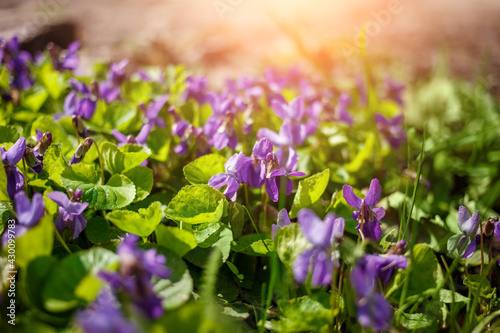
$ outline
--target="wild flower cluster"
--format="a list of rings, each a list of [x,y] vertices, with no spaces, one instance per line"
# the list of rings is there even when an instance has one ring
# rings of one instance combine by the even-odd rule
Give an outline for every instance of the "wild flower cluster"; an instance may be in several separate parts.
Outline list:
[[[278,332],[387,330],[393,327],[400,330],[457,328],[454,315],[467,317],[458,325],[489,324],[498,309],[493,273],[494,242],[500,239],[500,223],[496,215],[481,222],[478,210],[470,216],[468,210],[451,199],[440,201],[444,190],[431,187],[442,180],[430,171],[424,176],[422,168],[425,153],[441,152],[438,140],[433,139],[434,151],[421,150],[417,160],[411,150],[425,139],[425,130],[405,131],[405,86],[388,77],[378,82],[370,71],[342,85],[294,67],[288,70],[268,68],[262,77],[243,76],[228,80],[220,90],[212,89],[206,76],[189,74],[181,67],[134,69],[126,60],[97,68],[93,77],[79,77],[73,73],[79,68],[78,41],[63,50],[50,44],[47,51],[33,56],[21,50],[17,38],[0,42],[0,146],[5,173],[0,173],[0,213],[4,221],[15,219],[15,225],[2,224],[1,272],[16,271],[22,297],[17,299],[16,323],[28,331],[51,326],[75,332],[185,332],[274,331]],[[6,281],[1,281],[1,304],[11,304]],[[468,318],[468,311],[476,312],[481,319]],[[433,229],[419,228],[429,222]],[[15,255],[8,251],[15,242]]]

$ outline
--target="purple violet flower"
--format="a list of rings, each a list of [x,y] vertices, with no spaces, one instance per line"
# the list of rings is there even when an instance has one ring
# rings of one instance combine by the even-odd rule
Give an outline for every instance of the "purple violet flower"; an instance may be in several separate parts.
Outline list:
[[[279,147],[287,146],[288,147],[294,147],[302,145],[306,139],[308,130],[305,124],[299,123],[294,122],[287,119],[281,125],[279,133],[277,133],[267,128],[260,128],[257,133],[257,138],[268,138],[272,142],[274,146]]]
[[[1,55],[1,61],[6,64],[6,66],[11,76],[10,85],[12,89],[23,90],[28,90],[34,83],[29,66],[32,61],[31,55],[25,51],[20,51],[20,45],[17,36],[15,36],[7,42],[1,41],[0,45]]]
[[[0,149],[1,159],[6,173],[7,183],[7,191],[9,196],[13,198],[16,193],[22,190],[24,182],[24,176],[19,170],[16,165],[23,157],[26,150],[26,142],[25,138],[21,137],[12,145],[10,149],[6,150],[3,146]]]
[[[118,142],[118,147],[120,147],[126,144],[137,144],[146,147],[146,142],[149,135],[151,129],[151,125],[149,123],[144,125],[143,126],[137,136],[129,135],[127,136],[115,129],[112,131],[113,135],[116,139]]]
[[[24,154],[24,158],[28,167],[29,167],[34,173],[39,174],[42,172],[43,168],[43,157],[39,156],[38,152],[33,149],[27,146]]]
[[[99,294],[94,302],[86,309],[76,313],[75,320],[82,329],[87,333],[99,333],[103,332],[118,333],[139,333],[140,331],[136,325],[125,317],[119,307],[119,304],[115,296],[109,288],[104,288]]]
[[[121,85],[125,80],[126,74],[125,68],[128,64],[128,59],[124,59],[118,63],[112,63],[106,80],[99,83],[98,86],[99,96],[103,99],[108,103],[112,102],[118,98],[120,93]]]
[[[208,143],[218,150],[228,147],[234,150],[238,141],[237,135],[234,126],[234,120],[235,116],[232,98],[220,96],[214,93],[207,93],[206,98],[212,107],[213,113],[204,125],[204,134],[209,139]]]
[[[385,287],[390,280],[395,269],[406,269],[408,265],[408,259],[401,255],[391,254],[393,255],[381,255],[365,254],[357,264],[363,266],[368,266],[368,262],[373,262],[373,268],[376,272],[376,277],[380,280]]]
[[[371,256],[370,258],[360,260],[352,269],[350,275],[351,284],[357,295],[356,299],[358,322],[365,328],[371,328],[376,331],[386,330],[389,326],[389,322],[392,316],[390,305],[381,293],[376,292],[376,281],[379,265]]]
[[[266,177],[266,191],[273,202],[277,202],[279,198],[279,194],[281,187],[281,182],[283,179],[286,183],[284,190],[287,196],[290,195],[293,190],[293,181],[287,177],[292,176],[300,177],[306,174],[297,170],[298,156],[295,150],[290,148],[284,148],[278,149],[275,153],[268,154],[266,158],[266,164],[267,168]]]
[[[334,111],[334,120],[343,122],[351,126],[353,125],[353,120],[350,114],[347,109],[347,108],[351,103],[351,99],[348,93],[342,93],[338,98],[337,105]]]
[[[88,223],[83,214],[83,211],[88,207],[89,203],[87,202],[81,202],[80,198],[83,193],[81,189],[77,189],[74,193],[70,190],[70,199],[63,192],[55,191],[47,194],[48,197],[59,205],[59,215],[54,222],[57,229],[61,234],[64,231],[65,227],[69,229],[74,230],[73,239],[76,239],[85,228]]]
[[[268,154],[271,154],[273,150],[273,146],[270,140],[265,137],[254,144],[252,157],[246,157],[243,163],[241,174],[242,181],[247,184],[254,188],[259,188],[265,183],[266,177],[266,164],[265,162]]]
[[[206,91],[208,87],[208,79],[204,76],[198,77],[190,76],[186,78],[187,87],[184,93],[184,100],[187,101],[190,99],[196,100],[200,105],[206,103]]]
[[[372,179],[368,192],[365,198],[363,199],[358,198],[354,193],[352,187],[348,185],[343,185],[343,196],[349,205],[358,210],[352,213],[352,217],[360,224],[356,227],[363,238],[368,238],[376,241],[381,237],[382,233],[379,220],[385,216],[385,211],[383,207],[374,208],[380,199],[381,193],[381,187],[378,179]]]
[[[84,125],[82,118],[78,116],[74,115],[73,114],[72,121],[73,125],[79,137],[85,139],[88,137],[88,131],[86,127]]]
[[[378,129],[385,139],[390,144],[393,149],[398,149],[402,143],[406,142],[407,138],[406,133],[402,125],[405,115],[401,114],[392,118],[385,118],[382,114],[378,113],[375,116],[375,120]]]
[[[43,195],[39,193],[34,193],[31,202],[24,191],[19,191],[14,196],[15,211],[17,215],[17,219],[14,229],[16,238],[20,237],[26,233],[30,229],[37,225],[45,213],[45,205],[43,199]],[[3,247],[8,243],[8,233],[4,232],[2,239]]]
[[[164,128],[165,126],[165,122],[162,118],[158,116],[160,111],[166,103],[169,97],[168,93],[167,95],[160,96],[159,98],[154,101],[151,102],[147,108],[145,108],[144,113],[149,122],[147,123],[150,123],[154,126],[159,126],[157,127]]]
[[[311,209],[301,209],[297,215],[299,225],[302,232],[308,241],[312,244],[312,248],[305,250],[296,257],[293,266],[293,271],[295,280],[300,283],[305,283],[311,270],[311,286],[315,287],[320,286],[328,286],[331,282],[333,268],[337,269],[339,265],[338,258],[339,260],[338,246],[343,237],[345,224],[345,220],[332,213],[327,214],[323,222]]]
[[[92,92],[91,87],[86,85],[86,84],[75,79],[71,77],[70,82],[73,89],[66,97],[64,103],[64,111],[67,116],[72,116],[74,115],[82,117],[84,119],[88,119],[92,117],[95,111],[97,105],[96,102],[96,98]]]
[[[117,249],[117,253],[120,259],[120,267],[118,272],[113,272],[101,271],[97,275],[110,284],[111,288],[118,292],[122,291],[128,293],[136,307],[148,318],[155,319],[161,316],[164,312],[161,298],[156,295],[151,284],[151,278],[155,275],[164,279],[168,278],[171,274],[171,270],[165,265],[167,260],[163,255],[157,254],[156,249],[144,250],[136,246],[139,240],[138,236],[130,234],[123,241]]]
[[[43,157],[45,153],[49,147],[52,143],[52,136],[51,132],[42,133],[39,129],[36,129],[36,134],[37,142],[34,148],[34,150],[38,152],[39,155]]]
[[[59,71],[70,70],[75,70],[79,65],[78,50],[80,47],[80,41],[73,41],[68,47],[66,51],[61,52],[57,51],[55,45],[51,42],[47,47],[52,58],[53,68]]]
[[[403,95],[405,89],[405,85],[401,83],[399,83],[395,81],[389,77],[387,77],[385,81],[387,89],[387,93],[388,97],[389,98],[393,100],[398,104],[401,106],[404,106]]]
[[[239,188],[240,183],[242,183],[241,171],[246,158],[242,151],[235,154],[228,159],[225,164],[225,169],[226,173],[220,173],[212,176],[207,184],[217,189],[225,186],[224,194],[228,200],[235,201],[237,197],[237,192]]]
[[[79,144],[75,150],[75,151],[70,161],[69,165],[77,164],[81,162],[84,158],[86,154],[91,147],[94,142],[92,138],[87,138]]]
[[[476,228],[479,232],[478,223],[480,223],[480,215],[478,210],[474,211],[472,217],[466,207],[460,205],[458,212],[457,223],[460,230],[462,234],[455,235],[450,238],[448,242],[448,249],[450,253],[454,253],[455,249],[463,251],[460,254],[462,258],[470,258],[474,253],[476,249],[476,245],[479,237],[478,232],[475,232]]]
[[[203,132],[203,129],[190,124],[186,121],[171,107],[170,107],[168,111],[173,116],[174,120],[172,127],[171,135],[179,136],[180,142],[178,145],[173,148],[174,152],[179,155],[183,155],[188,152],[190,147],[191,141],[195,141],[195,144],[198,148],[198,156],[208,154],[212,151]]]
[[[277,220],[277,224],[273,224],[272,227],[271,239],[274,241],[277,231],[281,229],[286,226],[291,225],[291,221],[288,212],[284,207],[283,209],[279,211]]]

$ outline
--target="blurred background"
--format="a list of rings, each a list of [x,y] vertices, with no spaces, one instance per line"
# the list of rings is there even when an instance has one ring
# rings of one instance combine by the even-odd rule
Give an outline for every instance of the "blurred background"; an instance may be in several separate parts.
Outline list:
[[[428,75],[436,66],[440,59],[445,59],[451,71],[462,78],[472,79],[480,72],[497,94],[500,78],[500,0],[444,0],[434,1],[390,0],[310,1],[288,0],[177,0],[0,0],[0,37],[8,38],[17,33],[24,42],[24,48],[33,53],[44,48],[50,40],[65,48],[74,39],[81,40],[82,71],[90,71],[95,61],[109,62],[129,58],[134,66],[143,65],[184,64],[189,68],[205,73],[215,80],[240,73],[260,72],[268,64],[286,65],[304,61],[333,73],[336,68],[360,61],[360,33],[365,27],[367,52],[370,61],[397,67],[417,77]]]

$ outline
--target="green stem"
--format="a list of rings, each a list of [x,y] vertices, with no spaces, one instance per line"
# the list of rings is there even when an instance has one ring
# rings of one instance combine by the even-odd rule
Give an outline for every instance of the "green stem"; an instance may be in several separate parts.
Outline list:
[[[333,268],[331,284],[331,292],[330,299],[332,315],[332,321],[331,332],[334,332],[335,327],[335,323],[337,315],[336,307],[337,297],[338,291],[336,287],[337,273],[338,273],[336,268],[334,266]]]
[[[254,222],[252,217],[246,206],[243,206],[243,207],[247,213],[256,232],[266,249],[267,249],[268,253],[272,253],[271,252],[264,240],[262,239],[261,234],[260,234],[256,225]]]
[[[74,130],[77,140],[78,144],[80,143],[80,138],[81,140],[78,130],[74,121],[72,121],[72,126]]]
[[[482,224],[480,221],[479,225],[480,233],[480,247],[481,261],[480,272],[481,276],[483,274],[484,262],[484,248],[483,233]]]
[[[17,215],[15,211],[13,209],[9,204],[9,202],[5,201],[0,201],[0,203],[2,203],[17,220]]]
[[[27,177],[26,164],[24,156],[23,158],[23,166],[24,182],[24,186],[25,192],[28,196],[28,190]]]
[[[101,172],[101,184],[104,185],[105,183],[104,170],[103,159],[99,148],[97,143],[94,139],[90,139],[93,141],[98,154],[99,161]]]
[[[55,234],[59,241],[69,254],[72,254],[72,252],[69,248],[64,240],[55,226],[54,225]]]

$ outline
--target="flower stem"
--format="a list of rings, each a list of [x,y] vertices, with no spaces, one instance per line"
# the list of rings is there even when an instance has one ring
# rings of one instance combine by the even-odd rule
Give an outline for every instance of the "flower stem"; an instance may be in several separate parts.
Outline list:
[[[97,143],[94,139],[90,139],[93,141],[98,154],[99,161],[101,172],[101,183],[103,186],[105,182],[104,171],[103,159],[99,148]]]
[[[243,207],[247,213],[252,223],[257,234],[265,247],[269,253],[271,252],[266,243],[262,238],[254,221],[249,211],[246,206],[243,206]]]
[[[484,254],[483,249],[484,251],[483,233],[482,223],[479,223],[480,235],[480,239],[481,257],[481,261],[480,272],[481,276],[483,274],[484,258]]]
[[[69,248],[64,240],[55,226],[54,225],[55,234],[59,241],[69,254],[72,254],[72,252]]]
[[[74,121],[72,121],[73,128],[79,145],[80,141],[80,138],[81,140],[78,130]]]
[[[2,203],[17,220],[17,215],[15,211],[13,209],[9,204],[7,201],[2,201],[4,200],[0,201],[0,203]]]
[[[24,182],[24,188],[27,195],[28,195],[28,190],[27,177],[26,164],[24,156],[23,158],[23,166]]]
[[[332,325],[330,331],[331,332],[333,333],[335,329],[335,324],[337,316],[336,306],[337,300],[337,295],[338,291],[336,286],[337,274],[337,268],[333,267],[331,284],[330,299],[332,315]]]

